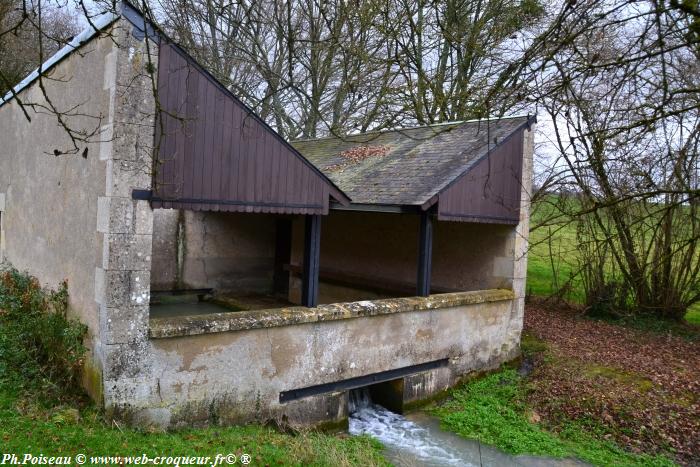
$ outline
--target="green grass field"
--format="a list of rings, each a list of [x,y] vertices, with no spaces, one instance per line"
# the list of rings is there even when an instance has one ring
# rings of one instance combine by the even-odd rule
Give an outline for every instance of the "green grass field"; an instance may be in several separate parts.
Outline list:
[[[537,296],[550,296],[566,285],[566,291],[563,296],[566,300],[576,303],[582,303],[584,299],[581,281],[576,277],[578,250],[575,225],[568,224],[557,227],[553,226],[536,229],[530,233],[530,249],[528,253],[528,264],[527,289],[529,294]],[[688,323],[700,325],[700,303],[696,303],[688,311],[685,318]],[[541,209],[533,211],[532,226],[536,225],[547,214]]]

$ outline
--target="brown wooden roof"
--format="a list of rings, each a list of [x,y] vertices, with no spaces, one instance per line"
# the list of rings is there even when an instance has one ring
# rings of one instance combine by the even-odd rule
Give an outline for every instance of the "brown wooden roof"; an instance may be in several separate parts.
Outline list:
[[[159,118],[156,124],[156,144],[158,159],[155,167],[153,207],[214,211],[258,212],[296,214],[328,214],[330,197],[346,205],[350,199],[322,173],[175,44],[162,39],[159,50],[158,83]]]

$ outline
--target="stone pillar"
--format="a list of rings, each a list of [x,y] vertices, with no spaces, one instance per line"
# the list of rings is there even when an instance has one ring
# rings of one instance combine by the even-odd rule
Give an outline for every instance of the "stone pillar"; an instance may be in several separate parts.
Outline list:
[[[98,199],[98,233],[102,238],[102,260],[96,271],[96,299],[99,309],[100,329],[98,354],[101,358],[104,402],[109,411],[136,396],[129,391],[149,390],[145,380],[150,374],[150,353],[148,331],[153,222],[153,214],[148,201],[136,201],[132,199],[132,189],[151,189],[156,106],[153,90],[158,56],[156,43],[135,37],[132,33],[133,26],[122,18],[113,29],[114,46],[112,51],[108,56],[106,66],[111,71],[105,81],[105,89],[109,89],[111,97],[110,112],[103,130],[104,137],[99,156],[106,161],[106,194]]]
[[[526,290],[527,258],[529,231],[530,210],[532,191],[534,142],[535,127],[533,122],[530,129],[524,131],[521,194],[519,222],[515,229],[513,243],[513,253],[514,257],[512,289],[515,294],[509,332],[515,340],[519,341],[523,321]]]

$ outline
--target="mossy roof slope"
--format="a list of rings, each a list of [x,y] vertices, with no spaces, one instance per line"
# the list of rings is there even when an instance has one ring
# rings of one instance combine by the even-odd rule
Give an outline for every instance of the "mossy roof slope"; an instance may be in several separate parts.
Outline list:
[[[527,124],[528,118],[523,116],[509,118],[451,123],[389,131],[364,133],[340,138],[333,137],[319,139],[293,141],[292,145],[349,196],[354,204],[373,204],[411,206],[422,205],[441,192],[445,187],[465,173],[487,154],[490,149]]]

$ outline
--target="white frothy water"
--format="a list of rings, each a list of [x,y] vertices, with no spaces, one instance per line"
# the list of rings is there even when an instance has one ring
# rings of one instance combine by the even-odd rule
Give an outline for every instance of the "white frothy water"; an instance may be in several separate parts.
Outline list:
[[[401,454],[408,454],[423,465],[440,466],[447,466],[458,465],[468,467],[474,464],[465,461],[458,453],[439,445],[435,440],[431,439],[428,430],[398,414],[394,413],[379,405],[372,403],[368,389],[350,391],[349,406],[349,430],[352,435],[367,434],[377,439],[389,448]]]

